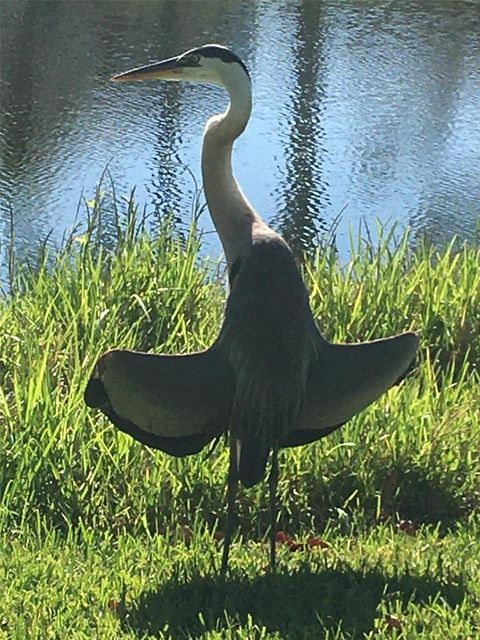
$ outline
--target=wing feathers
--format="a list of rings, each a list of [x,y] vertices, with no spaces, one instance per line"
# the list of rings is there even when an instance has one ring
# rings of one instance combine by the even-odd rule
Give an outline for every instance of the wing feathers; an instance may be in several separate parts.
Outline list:
[[[307,385],[305,408],[297,432],[318,430],[319,437],[326,435],[364,409],[404,376],[415,357],[419,341],[418,336],[412,332],[385,339],[356,344],[333,344],[322,342],[319,349],[319,355],[311,369]]]
[[[148,445],[174,455],[185,455],[198,452],[212,439],[227,430],[233,395],[233,377],[226,359],[214,349],[199,353],[179,356],[163,356],[123,350],[112,350],[103,355],[98,362],[93,375],[85,391],[85,400],[88,406],[98,407],[116,426],[136,439]]]
[[[224,354],[214,347],[204,352],[179,356],[163,356],[123,350],[109,351],[100,358],[85,392],[85,401],[89,407],[98,407],[120,429],[143,443],[176,456],[198,453],[208,442],[228,429],[235,390],[234,374]],[[419,340],[415,333],[407,333],[386,339],[357,344],[330,344],[320,339],[318,355],[309,372],[304,410],[296,427],[280,439],[280,447],[298,446],[320,439],[335,430],[374,401],[404,376],[415,357]]]

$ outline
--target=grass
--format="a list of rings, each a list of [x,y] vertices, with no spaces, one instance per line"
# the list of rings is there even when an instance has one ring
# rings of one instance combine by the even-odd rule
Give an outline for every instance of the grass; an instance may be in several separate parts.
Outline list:
[[[57,256],[43,250],[33,264],[20,264],[10,254],[10,289],[0,300],[0,638],[339,638],[475,638],[480,634],[480,544],[480,248],[453,244],[440,250],[422,244],[412,251],[407,235],[393,243],[392,234],[382,230],[377,244],[361,237],[352,247],[350,261],[342,266],[333,247],[323,246],[302,265],[313,309],[324,335],[333,340],[366,340],[414,328],[422,333],[421,355],[412,375],[339,431],[320,443],[282,452],[279,527],[298,542],[297,546],[279,545],[280,571],[277,577],[267,574],[267,496],[264,484],[240,494],[238,534],[232,552],[232,575],[225,583],[218,578],[224,510],[227,451],[221,445],[207,461],[205,455],[179,460],[149,450],[114,429],[102,416],[85,408],[82,393],[94,363],[103,351],[114,346],[168,352],[186,352],[206,348],[218,334],[225,298],[221,269],[200,253],[201,243],[195,228],[183,238],[167,223],[150,235],[131,202],[122,214],[116,208],[110,228],[103,223],[101,197],[92,203],[86,231],[70,238]],[[323,549],[305,544],[311,536],[321,537]]]

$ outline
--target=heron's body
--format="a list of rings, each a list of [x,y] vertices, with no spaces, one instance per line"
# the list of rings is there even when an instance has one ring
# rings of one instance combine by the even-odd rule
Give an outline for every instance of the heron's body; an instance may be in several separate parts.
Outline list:
[[[282,240],[276,238],[266,239],[254,240],[250,249],[242,260],[232,285],[225,312],[225,319],[218,342],[233,368],[235,380],[235,390],[231,418],[231,434],[238,442],[238,469],[240,481],[246,486],[251,486],[262,479],[269,452],[274,446],[278,447],[282,440],[296,427],[303,409],[308,371],[316,352],[317,333],[310,310],[307,293],[290,250]]]
[[[405,374],[416,352],[419,338],[413,333],[356,345],[334,345],[324,340],[317,328],[310,309],[307,292],[292,254],[286,242],[265,223],[246,198],[233,175],[231,160],[233,143],[246,127],[251,111],[252,101],[249,75],[243,63],[229,50],[215,45],[207,45],[172,59],[137,69],[115,77],[124,81],[156,77],[168,80],[189,80],[223,85],[230,95],[230,105],[226,112],[209,120],[205,130],[202,153],[202,176],[208,207],[225,252],[230,283],[224,321],[217,341],[205,352],[184,356],[160,356],[119,350],[108,352],[99,360],[86,392],[87,405],[98,407],[121,429],[146,444],[174,455],[186,455],[197,452],[221,433],[230,431],[231,449],[229,484],[229,514],[233,506],[237,478],[249,487],[262,479],[269,454],[272,450],[272,495],[276,486],[276,456],[279,448],[304,444],[325,436],[375,400]],[[223,566],[225,570],[229,548],[226,542]],[[274,539],[272,534],[272,562],[274,566]]]

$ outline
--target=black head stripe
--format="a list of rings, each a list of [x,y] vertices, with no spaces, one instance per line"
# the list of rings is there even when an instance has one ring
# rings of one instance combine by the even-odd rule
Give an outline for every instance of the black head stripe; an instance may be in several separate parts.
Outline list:
[[[226,63],[238,63],[242,67],[249,78],[251,78],[247,68],[241,59],[232,51],[226,47],[221,45],[211,44],[209,45],[205,45],[189,52],[190,53],[197,53],[203,57],[208,58],[217,58]]]

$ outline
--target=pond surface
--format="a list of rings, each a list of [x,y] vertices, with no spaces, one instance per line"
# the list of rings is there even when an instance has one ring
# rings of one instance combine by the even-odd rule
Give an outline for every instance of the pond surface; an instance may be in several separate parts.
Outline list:
[[[412,226],[414,236],[426,234],[439,244],[455,234],[471,239],[477,237],[480,212],[480,3],[476,1],[444,0],[285,2],[220,0],[91,2],[2,0],[1,45],[2,115],[0,137],[2,163],[0,225],[3,259],[13,211],[16,242],[24,251],[37,245],[53,230],[49,242],[57,243],[72,226],[80,197],[91,198],[102,171],[108,165],[118,193],[127,194],[135,186],[139,202],[155,217],[173,211],[185,225],[190,219],[196,184],[200,184],[200,144],[204,125],[209,116],[225,108],[226,97],[219,88],[156,82],[116,85],[108,80],[112,74],[210,42],[228,44],[247,64],[253,80],[254,108],[250,125],[235,146],[234,165],[238,180],[258,211],[298,247],[310,248],[340,214],[337,240],[341,250],[347,249],[349,229],[356,230],[362,218],[373,228],[377,219]],[[207,213],[200,218],[204,229],[212,229]],[[221,250],[210,235],[214,254]]]

